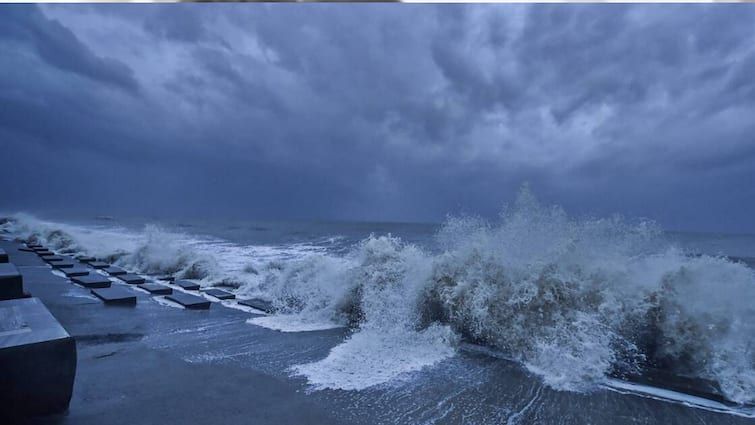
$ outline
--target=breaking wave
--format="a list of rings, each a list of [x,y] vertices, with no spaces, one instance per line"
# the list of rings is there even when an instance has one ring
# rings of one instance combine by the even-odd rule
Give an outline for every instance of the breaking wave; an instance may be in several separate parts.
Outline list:
[[[60,223],[42,220],[28,214],[21,213],[0,219],[0,228],[20,239],[43,244],[60,253],[74,255],[91,255],[134,272],[153,275],[173,275],[178,278],[195,280],[204,286],[224,286],[234,288],[254,288],[260,271],[282,259],[295,257],[316,250],[312,247],[300,246],[281,248],[262,246],[241,246],[219,239],[169,231],[157,225],[149,224],[138,230],[129,229],[112,224],[89,226]]]
[[[336,255],[315,247],[240,246],[217,240],[168,232],[151,225],[138,232],[109,228],[79,227],[46,222],[24,215],[15,215],[0,226],[23,238],[39,241],[62,252],[85,253],[111,259],[114,263],[145,273],[169,273],[201,280],[205,285],[223,284],[236,287],[236,293],[266,298],[276,306],[277,315],[251,319],[252,323],[286,331],[321,329],[331,326],[349,326],[353,332],[323,360],[292,367],[292,373],[306,376],[315,388],[359,389],[385,383],[453,356],[461,340],[487,346],[517,361],[557,390],[590,391],[612,376],[628,377],[656,370],[713,383],[729,400],[739,403],[755,403],[755,273],[751,268],[719,256],[691,255],[670,243],[658,226],[648,221],[630,221],[619,218],[570,218],[561,208],[541,206],[525,187],[512,207],[505,209],[494,223],[472,217],[449,218],[435,237],[433,250],[412,245],[392,235],[371,235],[345,254]]]
[[[356,333],[319,362],[294,368],[294,372],[306,375],[316,387],[358,388],[385,381],[405,371],[418,369],[441,361],[460,338],[493,348],[522,363],[554,389],[580,391],[594,389],[609,376],[628,376],[659,369],[680,376],[714,382],[728,399],[742,404],[755,402],[755,303],[755,275],[750,268],[718,256],[692,256],[669,244],[658,226],[646,221],[629,222],[618,217],[606,219],[573,219],[558,207],[542,207],[525,188],[512,208],[505,210],[495,224],[471,217],[449,219],[435,238],[441,253],[429,254],[392,236],[369,237],[344,258],[316,256],[289,263],[260,283],[282,312],[354,326]],[[379,345],[391,348],[378,357],[398,359],[405,368],[392,368],[353,358],[369,359],[365,352],[375,352],[374,340],[413,341],[409,344]]]

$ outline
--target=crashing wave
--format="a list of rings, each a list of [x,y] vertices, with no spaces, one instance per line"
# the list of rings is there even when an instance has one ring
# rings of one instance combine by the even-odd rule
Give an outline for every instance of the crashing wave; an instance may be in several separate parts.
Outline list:
[[[721,257],[691,256],[667,243],[660,228],[650,222],[628,222],[618,217],[607,219],[572,219],[559,207],[542,207],[525,188],[512,209],[505,210],[495,225],[476,218],[450,218],[436,237],[441,253],[433,256],[389,236],[367,238],[342,260],[322,255],[290,263],[267,278],[265,291],[285,311],[351,324],[358,333],[343,344],[353,344],[360,332],[380,331],[399,339],[409,333],[418,338],[425,329],[444,325],[464,339],[495,348],[517,360],[555,389],[585,391],[596,387],[610,376],[629,376],[660,369],[679,376],[715,382],[727,399],[739,403],[755,403],[755,352],[751,344],[755,337],[755,275],[752,269]],[[348,351],[340,346],[318,366],[300,367],[316,385],[334,386],[321,370],[330,364],[333,373],[340,368],[332,360]],[[452,338],[446,338],[440,349],[454,343]]]

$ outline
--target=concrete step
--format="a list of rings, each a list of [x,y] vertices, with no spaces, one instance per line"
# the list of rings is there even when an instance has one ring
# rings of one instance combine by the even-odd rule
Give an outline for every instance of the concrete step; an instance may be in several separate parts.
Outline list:
[[[19,271],[13,263],[0,263],[0,300],[4,300],[15,299],[24,297],[23,284],[23,278]]]
[[[144,283],[136,286],[154,295],[170,295],[174,291],[170,287],[163,285],[155,283]]]
[[[275,309],[272,303],[258,298],[251,298],[253,299],[239,300],[238,304],[254,308],[269,314],[274,313]]]
[[[235,299],[235,295],[229,292],[220,289],[214,288],[203,290],[204,294],[205,293],[221,300],[226,300]]]
[[[102,300],[105,304],[116,305],[136,305],[136,296],[130,291],[122,287],[111,287],[107,288],[91,289],[91,293]]]
[[[116,277],[121,280],[129,284],[141,284],[145,283],[146,280],[142,277],[138,275],[129,273],[118,275]]]
[[[178,292],[172,294],[164,297],[169,300],[177,303],[181,305],[187,309],[210,309],[211,302],[202,297],[197,296]]]
[[[49,264],[54,268],[58,269],[69,268],[73,268],[76,263],[70,260],[64,259],[62,260],[58,260],[50,261]]]
[[[0,412],[11,412],[25,416],[35,416],[61,413],[67,410],[71,398],[77,362],[76,343],[37,297],[13,300],[0,301]]]
[[[96,269],[106,269],[111,266],[110,265],[110,264],[100,261],[89,261],[88,264],[92,267]]]
[[[127,274],[127,271],[118,267],[114,266],[109,267],[102,270],[106,272],[110,275],[115,276],[117,276]]]
[[[91,269],[85,267],[80,265],[76,265],[75,267],[69,268],[64,268],[59,270],[66,275],[65,276],[69,278],[76,276],[85,276],[90,274]]]
[[[109,288],[111,285],[111,281],[106,277],[96,273],[93,273],[83,276],[72,277],[71,279],[74,283],[78,284],[87,288]]]
[[[173,284],[177,285],[186,290],[198,290],[200,289],[200,285],[196,283],[186,280],[176,280]]]

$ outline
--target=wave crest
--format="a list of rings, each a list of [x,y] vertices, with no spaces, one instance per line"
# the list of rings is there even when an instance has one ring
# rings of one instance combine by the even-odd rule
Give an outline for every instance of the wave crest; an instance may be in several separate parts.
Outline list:
[[[629,222],[620,217],[572,219],[559,207],[542,207],[525,188],[512,208],[504,210],[497,224],[470,217],[450,218],[436,237],[442,252],[432,255],[392,237],[368,237],[334,269],[326,265],[336,259],[324,255],[285,265],[276,286],[285,289],[285,299],[297,299],[297,312],[309,310],[349,323],[361,333],[379,329],[385,334],[398,336],[435,326],[447,326],[463,338],[492,347],[523,363],[552,387],[561,390],[588,390],[612,375],[627,376],[658,368],[679,376],[714,381],[728,399],[742,404],[755,402],[755,356],[751,342],[755,333],[755,311],[750,300],[755,299],[755,276],[752,269],[721,257],[691,256],[669,244],[658,226],[648,221]]]

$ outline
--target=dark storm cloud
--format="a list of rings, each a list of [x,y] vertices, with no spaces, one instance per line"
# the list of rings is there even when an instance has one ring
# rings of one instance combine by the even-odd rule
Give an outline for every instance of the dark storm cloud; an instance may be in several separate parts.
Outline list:
[[[645,215],[672,227],[754,231],[755,195],[749,184],[755,177],[755,79],[755,9],[749,5],[491,5],[460,6],[398,5],[194,5],[130,5],[4,6],[0,15],[0,147],[10,160],[0,173],[19,187],[1,208],[69,208],[116,213],[146,211],[157,214],[220,214],[264,217],[408,220],[436,220],[458,210],[493,216],[523,181],[529,181],[546,202],[560,203],[577,213]],[[67,184],[82,186],[86,181],[99,195],[95,197],[76,191],[65,195]],[[34,179],[17,178],[34,167]]]
[[[117,86],[130,91],[136,91],[138,86],[131,69],[120,61],[105,57],[99,57],[93,54],[90,49],[81,42],[72,31],[55,20],[48,19],[35,8],[12,6],[5,6],[4,10],[3,19],[4,24],[0,32],[4,39],[16,41],[22,44],[21,48],[32,50],[43,60],[48,64],[61,70],[76,73],[100,82]]]

